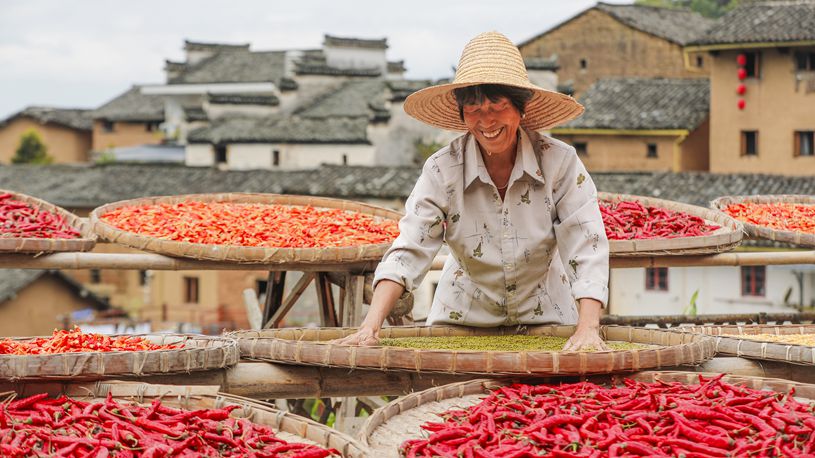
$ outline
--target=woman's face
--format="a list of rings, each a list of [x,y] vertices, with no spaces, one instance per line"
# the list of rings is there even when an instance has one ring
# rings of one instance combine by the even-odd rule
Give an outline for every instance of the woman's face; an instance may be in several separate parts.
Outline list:
[[[494,102],[485,97],[481,104],[472,104],[463,106],[463,113],[464,121],[470,133],[475,136],[480,145],[490,153],[495,154],[510,153],[515,150],[518,130],[521,120],[521,115],[507,97],[501,97]]]

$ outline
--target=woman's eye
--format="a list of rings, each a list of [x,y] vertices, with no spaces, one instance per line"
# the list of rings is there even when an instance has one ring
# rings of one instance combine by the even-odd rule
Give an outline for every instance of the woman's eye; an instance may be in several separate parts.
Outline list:
[[[480,109],[480,107],[478,106],[465,106],[463,110],[466,113],[470,114],[478,112]]]

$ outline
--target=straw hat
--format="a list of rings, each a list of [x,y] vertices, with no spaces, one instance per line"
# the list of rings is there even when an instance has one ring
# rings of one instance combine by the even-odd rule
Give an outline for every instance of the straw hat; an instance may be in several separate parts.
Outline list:
[[[563,94],[538,87],[530,82],[522,57],[517,47],[505,36],[497,32],[486,32],[477,36],[466,45],[462,53],[453,82],[426,88],[416,92],[407,97],[403,108],[409,115],[427,124],[449,130],[466,131],[466,126],[460,117],[457,103],[452,91],[457,88],[483,84],[498,84],[533,90],[533,97],[527,104],[521,125],[532,130],[548,129],[578,117],[584,110],[583,106],[571,97]]]

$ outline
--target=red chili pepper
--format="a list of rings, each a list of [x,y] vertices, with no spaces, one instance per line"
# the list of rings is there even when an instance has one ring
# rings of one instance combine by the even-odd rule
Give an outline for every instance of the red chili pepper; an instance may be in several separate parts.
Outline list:
[[[771,203],[762,203],[744,202],[742,203],[729,205],[723,210],[735,218],[744,222],[778,230],[808,233],[815,233],[815,205],[800,204],[779,202]]]
[[[721,227],[719,225],[708,224],[701,218],[681,212],[677,212],[656,207],[647,207],[635,201],[620,201],[618,202],[600,202],[600,208],[608,239],[615,240],[666,238],[686,237],[708,235]]]

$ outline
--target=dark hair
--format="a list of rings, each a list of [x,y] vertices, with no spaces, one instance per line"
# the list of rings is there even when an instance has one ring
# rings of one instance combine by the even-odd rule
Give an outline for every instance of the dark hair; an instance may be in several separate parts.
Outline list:
[[[525,111],[525,107],[528,101],[534,96],[531,90],[510,86],[495,84],[482,84],[454,89],[453,91],[459,110],[460,117],[462,121],[464,120],[463,109],[465,105],[482,104],[485,98],[493,102],[497,102],[500,98],[504,97],[508,99],[522,116]]]

